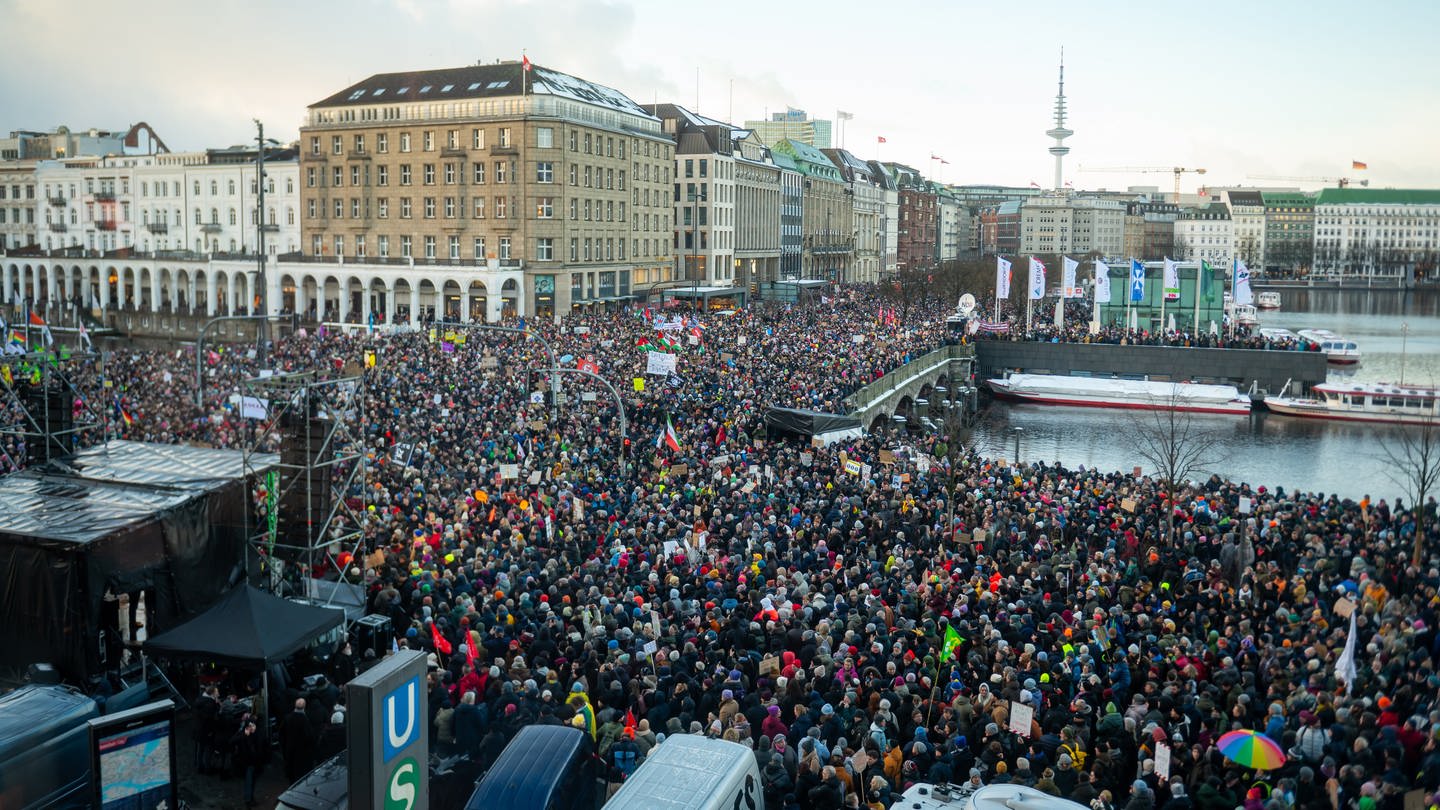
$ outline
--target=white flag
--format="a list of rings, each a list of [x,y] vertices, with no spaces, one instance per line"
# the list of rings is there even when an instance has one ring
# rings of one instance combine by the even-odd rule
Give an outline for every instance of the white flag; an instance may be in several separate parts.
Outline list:
[[[997,256],[996,284],[997,298],[1008,299],[1010,295],[1011,267],[1011,262],[1001,257]]]
[[[1030,278],[1029,299],[1034,300],[1044,298],[1046,279],[1045,275],[1046,271],[1044,264],[1032,256],[1029,260]]]
[[[1235,274],[1233,296],[1234,303],[1248,305],[1253,303],[1253,298],[1250,286],[1250,272],[1243,260],[1235,259]]]
[[[1356,640],[1356,614],[1352,611],[1349,618],[1349,626],[1346,643],[1342,653],[1335,661],[1335,677],[1345,683],[1347,696],[1350,694],[1358,674],[1355,658]],[[1239,263],[1242,268],[1243,263]]]
[[[1065,298],[1071,298],[1080,297],[1081,294],[1076,281],[1076,272],[1079,266],[1079,262],[1067,256],[1062,256],[1062,278],[1063,294]]]
[[[1164,296],[1167,301],[1179,300],[1180,295],[1179,283],[1177,267],[1177,263],[1167,257],[1164,259],[1163,272],[1163,286]]]
[[[1111,292],[1109,278],[1109,266],[1104,262],[1098,259],[1094,261],[1095,281],[1095,303],[1109,303],[1111,299]]]

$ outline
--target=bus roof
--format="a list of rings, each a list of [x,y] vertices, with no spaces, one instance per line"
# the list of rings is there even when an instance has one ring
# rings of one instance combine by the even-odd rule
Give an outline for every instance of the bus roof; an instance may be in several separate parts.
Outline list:
[[[466,805],[466,810],[500,807],[524,807],[543,808],[548,806],[556,789],[561,785],[563,775],[578,751],[589,742],[587,734],[575,728],[566,726],[533,725],[524,727],[506,747],[482,779]]]
[[[644,761],[605,806],[603,810],[689,810],[708,807],[710,802],[727,795],[726,784],[742,776],[755,761],[753,751],[740,744],[688,734],[669,735],[660,745],[651,750]]]

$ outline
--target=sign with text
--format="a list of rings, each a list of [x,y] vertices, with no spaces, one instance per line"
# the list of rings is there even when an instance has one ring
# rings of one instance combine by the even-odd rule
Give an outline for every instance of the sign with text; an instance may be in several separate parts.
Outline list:
[[[428,715],[428,693],[424,685],[426,676],[426,656],[419,651],[403,650],[388,656],[346,685],[349,714],[346,724],[350,766],[348,776],[349,802],[356,807],[382,808],[386,810],[421,810],[428,807],[428,745],[425,731]]]
[[[646,374],[665,376],[675,373],[677,366],[677,355],[663,352],[648,352],[647,357],[647,363]]]
[[[1009,722],[1008,729],[1019,736],[1028,738],[1031,734],[1034,711],[1032,707],[1027,704],[1016,701],[1012,701],[1010,705]]]

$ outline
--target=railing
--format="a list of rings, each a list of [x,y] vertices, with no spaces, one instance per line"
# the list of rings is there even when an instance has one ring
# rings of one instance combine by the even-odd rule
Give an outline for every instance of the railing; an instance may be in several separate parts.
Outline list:
[[[55,232],[64,232],[68,231],[68,227],[66,223],[62,222],[50,222],[48,225],[50,231]]]
[[[215,233],[220,231],[222,226],[217,222],[208,222],[210,223],[205,223],[200,226],[200,231],[207,233]]]
[[[873,381],[843,400],[852,413],[864,411],[916,377],[927,375],[954,360],[974,359],[973,346],[963,345],[949,345],[923,355]]]
[[[115,191],[100,191],[93,194],[95,201],[114,201],[116,197]]]
[[[302,154],[301,160],[305,162],[323,162],[327,159],[325,153],[315,152],[307,152]]]
[[[53,196],[48,199],[51,206],[62,207],[66,205],[66,198],[62,196]]]
[[[117,227],[117,222],[114,220],[97,220],[94,224],[98,230],[107,231],[115,231]]]
[[[151,234],[163,234],[168,233],[168,223],[147,223],[145,227]]]

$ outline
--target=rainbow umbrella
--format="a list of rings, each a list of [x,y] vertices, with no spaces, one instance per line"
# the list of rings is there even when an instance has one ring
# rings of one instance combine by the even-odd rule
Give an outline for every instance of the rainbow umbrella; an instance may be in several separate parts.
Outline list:
[[[1217,744],[1219,749],[1224,756],[1242,766],[1259,770],[1272,770],[1282,767],[1288,758],[1280,745],[1264,734],[1251,730],[1235,730],[1222,735]]]

